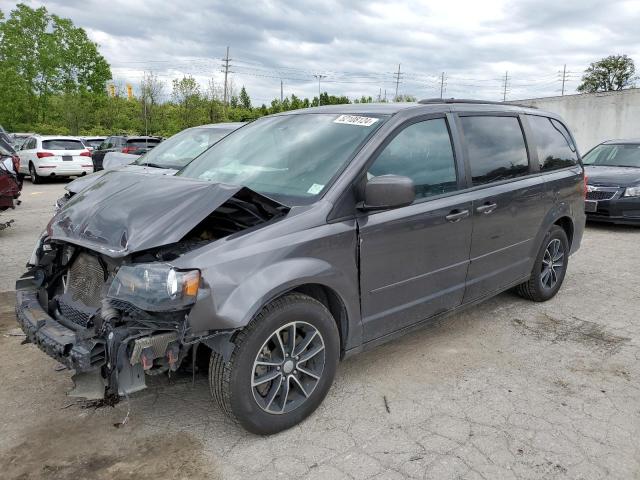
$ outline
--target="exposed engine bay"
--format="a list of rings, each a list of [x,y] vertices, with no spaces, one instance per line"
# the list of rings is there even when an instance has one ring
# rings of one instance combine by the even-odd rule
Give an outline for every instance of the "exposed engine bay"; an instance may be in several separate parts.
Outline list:
[[[170,262],[191,251],[222,238],[276,221],[286,215],[288,208],[241,187],[176,242],[134,252],[122,257],[108,255],[63,239],[57,239],[50,229],[42,238],[30,262],[28,272],[18,281],[16,310],[19,321],[28,339],[68,368],[75,370],[75,388],[69,395],[93,399],[109,398],[113,400],[145,388],[145,376],[163,374],[175,371],[189,358],[195,362],[195,350],[201,342],[216,349],[215,337],[232,333],[224,331],[191,332],[188,313],[207,286],[197,268],[187,270],[174,268]],[[68,218],[63,207],[56,217]]]

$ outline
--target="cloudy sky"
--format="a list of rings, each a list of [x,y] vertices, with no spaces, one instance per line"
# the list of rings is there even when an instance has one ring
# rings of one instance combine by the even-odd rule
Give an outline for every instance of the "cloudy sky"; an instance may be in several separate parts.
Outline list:
[[[323,74],[322,91],[353,97],[395,95],[397,70],[400,63],[399,92],[423,98],[440,96],[440,83],[444,71],[445,96],[501,100],[507,71],[507,98],[511,100],[560,94],[563,65],[567,68],[566,92],[574,93],[581,74],[590,62],[611,54],[627,54],[640,63],[640,0],[626,1],[577,0],[469,1],[430,1],[290,0],[261,2],[205,0],[171,2],[156,0],[52,0],[24,2],[32,6],[45,5],[50,12],[73,20],[76,25],[85,28],[110,63],[116,83],[137,85],[145,71],[152,71],[166,83],[165,96],[170,96],[170,79],[192,74],[205,87],[210,79],[222,84],[221,61],[229,45],[233,84],[238,88],[244,84],[256,105],[280,96],[280,80],[284,81],[284,95],[317,96],[318,84],[313,75]],[[0,0],[0,7],[7,15],[17,2]]]

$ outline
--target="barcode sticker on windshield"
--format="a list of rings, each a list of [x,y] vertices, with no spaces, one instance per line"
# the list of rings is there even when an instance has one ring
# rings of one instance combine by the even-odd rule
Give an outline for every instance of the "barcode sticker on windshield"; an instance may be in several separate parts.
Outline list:
[[[352,115],[341,115],[336,119],[335,119],[333,123],[345,124],[352,125],[365,126],[367,127],[372,125],[380,119],[376,118]]]
[[[307,193],[315,195],[319,193],[324,187],[324,185],[316,184],[315,183],[308,189]]]

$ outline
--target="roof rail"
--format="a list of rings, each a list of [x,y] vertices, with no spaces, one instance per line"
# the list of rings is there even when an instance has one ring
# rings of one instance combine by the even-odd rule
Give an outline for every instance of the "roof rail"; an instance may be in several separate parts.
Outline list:
[[[503,102],[483,100],[471,99],[443,98],[431,98],[418,101],[419,104],[439,104],[443,103],[448,104],[480,104],[499,105],[503,105],[516,106],[528,108],[537,108],[537,107],[521,104],[509,102]]]

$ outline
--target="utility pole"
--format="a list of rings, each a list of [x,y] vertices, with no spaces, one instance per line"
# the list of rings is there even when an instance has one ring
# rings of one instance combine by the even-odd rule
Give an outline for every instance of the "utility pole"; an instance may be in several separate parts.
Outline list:
[[[314,77],[318,79],[318,94],[319,92],[318,99],[318,106],[322,105],[321,104],[321,81],[322,79],[327,77],[326,75],[318,74],[314,74]]]
[[[281,105],[283,102],[283,81],[281,78],[280,85],[280,99]]]
[[[566,64],[564,64],[562,78],[562,85],[561,96],[564,96],[565,89],[566,73]]]
[[[377,102],[381,102],[382,98],[382,89],[380,86],[379,93],[377,98]]]
[[[401,65],[399,63],[398,67],[398,71],[394,75],[396,79],[396,83],[395,96],[394,101],[397,101],[398,97],[398,92],[400,80],[402,75],[400,69]]]
[[[441,78],[440,93],[440,97],[442,100],[443,96],[445,80],[445,72],[442,72]]]
[[[224,59],[223,57],[222,70],[221,70],[224,74],[224,87],[223,102],[225,106],[227,105],[228,87],[228,74],[233,72],[230,72],[230,63],[231,59],[229,57],[229,45],[226,48],[226,55]]]
[[[503,102],[507,101],[506,100],[507,91],[508,85],[508,71],[505,72],[505,73],[503,89]]]

